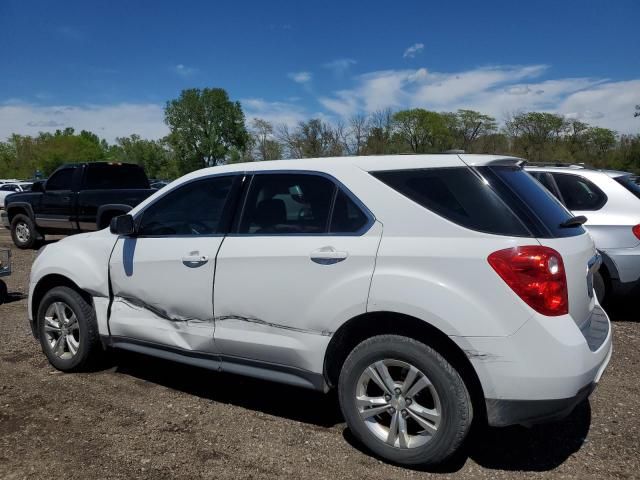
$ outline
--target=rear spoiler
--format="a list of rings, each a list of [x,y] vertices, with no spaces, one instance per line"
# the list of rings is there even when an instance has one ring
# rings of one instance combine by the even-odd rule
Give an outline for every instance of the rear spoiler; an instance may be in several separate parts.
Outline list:
[[[494,155],[477,155],[459,154],[458,156],[467,166],[516,166],[520,168],[524,167],[526,160],[516,157],[497,157]]]

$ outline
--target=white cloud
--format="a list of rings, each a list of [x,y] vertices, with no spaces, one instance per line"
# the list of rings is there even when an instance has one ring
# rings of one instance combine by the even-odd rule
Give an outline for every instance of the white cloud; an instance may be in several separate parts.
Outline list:
[[[323,64],[323,67],[333,71],[334,74],[339,77],[343,76],[349,70],[351,66],[356,64],[357,62],[356,60],[349,58],[340,58]]]
[[[306,71],[303,71],[299,72],[293,72],[288,74],[288,77],[294,81],[294,82],[302,84],[305,84],[311,81],[312,77],[311,73]]]
[[[285,102],[270,102],[260,98],[248,98],[240,100],[248,123],[255,118],[260,118],[268,121],[274,125],[286,124],[291,127],[296,125],[300,122],[308,119],[308,115],[304,109],[300,106]]]
[[[78,131],[83,129],[91,131],[110,142],[114,142],[116,137],[124,137],[135,133],[144,138],[155,139],[163,137],[168,133],[168,129],[164,122],[164,113],[162,105],[152,104],[131,104],[125,103],[110,105],[92,105],[72,106],[68,105],[46,106],[23,103],[0,104],[0,140],[4,140],[12,134],[36,135],[40,132],[52,132],[56,130],[71,127]]]
[[[421,53],[424,48],[424,44],[422,43],[415,43],[406,49],[403,54],[403,58],[414,58],[417,54]]]
[[[179,75],[185,77],[189,77],[193,75],[198,72],[198,69],[197,69],[193,67],[189,67],[183,64],[178,64],[173,67],[173,71]]]

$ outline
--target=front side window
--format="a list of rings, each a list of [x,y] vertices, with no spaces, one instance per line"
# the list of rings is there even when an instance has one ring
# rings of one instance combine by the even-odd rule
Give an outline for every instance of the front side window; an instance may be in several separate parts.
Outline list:
[[[323,176],[304,174],[260,174],[254,176],[248,193],[239,227],[238,233],[249,234],[321,234],[326,233],[328,226],[328,221],[336,187],[333,182]]]
[[[66,168],[56,172],[47,180],[46,185],[46,191],[62,191],[71,190],[73,182],[73,177],[75,172],[75,168]]]
[[[233,184],[235,176],[223,176],[194,181],[173,190],[162,197],[144,210],[138,229],[138,234],[144,236],[211,235],[221,233],[225,209]]]
[[[566,206],[569,210],[582,211],[594,211],[603,207],[607,200],[606,196],[595,184],[583,177],[578,175],[559,173],[554,173],[553,176]]]

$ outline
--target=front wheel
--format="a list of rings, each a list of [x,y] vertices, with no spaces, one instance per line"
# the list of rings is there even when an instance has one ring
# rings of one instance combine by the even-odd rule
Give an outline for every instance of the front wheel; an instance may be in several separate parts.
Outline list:
[[[37,315],[39,339],[43,350],[49,361],[56,369],[67,372],[89,370],[98,362],[102,355],[102,348],[100,343],[96,317],[93,306],[76,291],[67,287],[56,287],[45,294],[39,306]]]
[[[33,221],[29,216],[22,214],[18,214],[13,219],[11,223],[11,234],[14,244],[21,249],[29,249],[34,248],[37,246],[39,239],[39,234],[37,231]]]
[[[437,352],[428,346],[411,338],[394,335],[381,335],[364,340],[350,354],[344,364],[339,379],[339,396],[341,408],[348,426],[356,438],[376,454],[385,459],[395,463],[413,466],[431,466],[442,462],[454,454],[465,438],[470,428],[473,416],[471,399],[463,380],[453,366]]]

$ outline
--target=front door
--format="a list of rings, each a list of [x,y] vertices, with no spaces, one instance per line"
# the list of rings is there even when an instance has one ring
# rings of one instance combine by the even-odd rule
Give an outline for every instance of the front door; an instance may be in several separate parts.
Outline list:
[[[74,198],[73,188],[81,169],[74,167],[68,167],[57,170],[45,183],[45,188],[39,208],[35,207],[36,224],[40,227],[50,230],[57,230],[64,231],[74,229],[73,217],[74,215]]]
[[[226,238],[218,255],[214,296],[216,348],[226,357],[237,357],[300,368],[310,371],[321,371],[324,351],[337,324],[366,311],[367,298],[382,228],[364,206],[340,185],[325,176],[311,173],[279,173],[263,172],[253,176],[246,198],[242,216],[235,231]]]
[[[119,238],[110,259],[110,276],[113,294],[113,301],[109,323],[110,333],[115,340],[124,339],[146,342],[156,346],[164,346],[186,351],[213,352],[213,286],[216,257],[229,221],[232,193],[239,177],[226,175],[197,180],[176,187],[151,204],[136,216],[137,231],[135,236]]]

